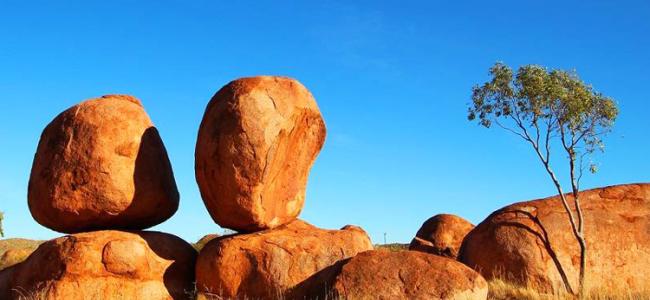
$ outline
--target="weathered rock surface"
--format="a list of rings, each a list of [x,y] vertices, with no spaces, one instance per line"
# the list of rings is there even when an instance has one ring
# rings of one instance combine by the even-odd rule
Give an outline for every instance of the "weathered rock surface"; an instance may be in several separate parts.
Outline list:
[[[409,250],[419,251],[452,258],[456,258],[461,245],[464,238],[467,233],[474,228],[474,225],[462,218],[454,215],[446,214],[439,214],[430,218],[424,222],[409,246]]]
[[[372,249],[372,245],[365,231],[355,226],[347,226],[339,230],[326,230],[317,228],[300,220],[295,221],[277,228],[256,233],[227,236],[218,238],[210,242],[204,247],[199,256],[196,269],[197,288],[200,297],[215,295],[226,298],[271,299],[281,296],[287,299],[303,299],[313,290],[325,290],[326,279],[331,274],[322,274],[325,269],[344,259],[351,257],[360,252]]]
[[[293,221],[299,214],[305,201],[305,190],[309,171],[324,142],[326,131],[320,112],[311,93],[298,81],[283,77],[260,76],[240,79],[231,82],[218,91],[208,104],[199,130],[195,156],[195,166],[196,178],[205,204],[213,219],[221,226],[241,232],[251,232],[272,228]]]
[[[46,299],[187,299],[193,287],[196,252],[188,243],[172,235],[155,232],[98,231],[65,236],[43,243],[27,260],[0,273],[0,292],[10,290],[8,299],[37,295]]]
[[[513,204],[493,213],[466,236],[459,257],[462,262],[477,269],[487,278],[498,276],[523,285],[535,287],[543,291],[564,291],[564,284],[556,263],[562,266],[572,287],[577,288],[580,256],[579,247],[571,231],[570,224],[558,196]],[[650,205],[650,184],[628,184],[588,190],[580,193],[581,204],[584,210],[587,253],[586,283],[588,289],[592,286],[607,290],[647,290],[650,286]],[[569,196],[569,203],[573,208],[573,198]]]
[[[28,190],[28,201],[31,212],[36,221],[46,227],[61,232],[70,233],[106,229],[143,229],[160,223],[172,216],[178,207],[179,196],[166,150],[157,131],[138,100],[134,97],[122,95],[110,95],[88,100],[74,106],[57,116],[43,131],[34,160]]]
[[[383,250],[375,250],[361,253],[345,262],[333,283],[329,296],[338,299],[461,299],[487,299],[488,285],[481,275],[459,262],[445,257],[414,251],[404,251],[394,252]]]

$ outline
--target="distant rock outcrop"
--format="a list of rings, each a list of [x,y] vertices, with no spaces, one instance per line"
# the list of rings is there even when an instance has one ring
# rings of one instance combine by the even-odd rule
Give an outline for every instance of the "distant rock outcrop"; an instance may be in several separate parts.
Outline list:
[[[196,178],[205,204],[212,218],[221,226],[241,232],[251,232],[273,228],[292,221],[299,215],[305,200],[305,190],[309,171],[324,142],[326,129],[318,107],[310,92],[296,80],[284,77],[261,76],[239,79],[231,82],[218,91],[208,104],[199,130],[195,156]]]
[[[402,251],[394,252],[383,250],[375,250],[361,253],[345,262],[333,283],[328,296],[337,299],[456,299],[487,299],[488,285],[481,275],[461,263],[451,259],[431,254],[413,251]]]
[[[207,234],[200,239],[193,245],[194,247],[197,251],[201,251],[207,243],[216,238],[220,237],[220,235],[218,234]]]
[[[30,210],[35,220],[45,227],[64,233],[74,233],[93,230],[114,229],[144,229],[163,222],[174,214],[178,207],[179,197],[172,170],[165,148],[157,131],[138,100],[134,97],[122,95],[111,95],[85,101],[61,113],[44,129],[35,155],[28,188],[28,201]]]
[[[567,215],[558,196],[518,203],[507,206],[493,213],[466,236],[459,255],[459,260],[481,272],[487,278],[498,277],[544,291],[564,291],[564,283],[559,266],[565,271],[567,281],[573,288],[577,288],[580,256],[579,247],[571,231]],[[581,204],[584,212],[587,250],[586,288],[596,287],[606,290],[648,290],[650,286],[650,205],[650,184],[628,184],[587,190],[580,193]],[[569,195],[568,200],[573,207],[573,197]]]
[[[21,262],[29,256],[43,241],[17,238],[12,238],[8,239],[4,239],[0,240],[0,270],[10,267],[16,264]]]
[[[365,231],[355,226],[347,226],[340,230],[329,230],[319,229],[299,219],[277,228],[250,234],[240,234],[218,238],[208,243],[201,252],[197,261],[196,272],[197,287],[200,297],[206,298],[210,295],[231,299],[273,299],[281,296],[287,299],[304,299],[314,290],[324,291],[331,274],[323,274],[327,268],[344,259],[354,256],[360,252],[372,249],[372,245]]]
[[[0,273],[0,292],[9,290],[9,299],[17,299],[21,297],[32,297],[55,300],[72,299],[187,299],[193,288],[196,252],[191,245],[172,235],[156,232],[97,231],[66,236],[43,243],[26,261]]]
[[[475,227],[463,218],[454,215],[446,214],[438,214],[426,220],[418,231],[414,239],[410,242],[409,250],[419,251],[448,257],[456,259],[459,249],[466,234]]]

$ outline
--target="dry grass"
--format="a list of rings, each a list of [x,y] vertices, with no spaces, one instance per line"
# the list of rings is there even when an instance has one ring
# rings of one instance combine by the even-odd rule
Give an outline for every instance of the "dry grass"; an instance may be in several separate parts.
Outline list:
[[[634,291],[630,289],[613,290],[607,289],[591,289],[589,293],[581,297],[577,297],[566,293],[552,294],[547,294],[541,293],[532,288],[521,286],[499,279],[494,279],[489,282],[489,292],[488,299],[493,300],[572,300],[576,299],[583,300],[646,300],[650,299],[650,291]]]
[[[5,239],[0,241],[0,270],[10,267],[19,263],[25,260],[43,241],[37,241],[25,239]]]
[[[14,293],[17,294],[17,300],[47,300],[47,290],[45,289],[38,289],[31,291],[29,291],[19,288],[13,290]]]
[[[0,255],[2,255],[5,251],[10,249],[29,248],[36,249],[43,241],[18,238],[12,238],[8,239],[0,239]]]
[[[374,247],[376,249],[384,249],[392,251],[399,251],[408,250],[409,246],[409,244],[391,243],[393,244],[375,244]]]

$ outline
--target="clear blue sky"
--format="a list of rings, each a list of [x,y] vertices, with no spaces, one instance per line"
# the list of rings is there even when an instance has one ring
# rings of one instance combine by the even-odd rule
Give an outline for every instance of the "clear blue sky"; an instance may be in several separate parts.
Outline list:
[[[275,1],[84,1],[3,1],[0,8],[0,210],[5,211],[5,226],[8,237],[49,238],[61,235],[45,229],[32,219],[27,208],[26,191],[32,161],[41,131],[58,113],[82,100],[115,92],[139,96],[162,136],[172,163],[181,196],[180,208],[173,218],[153,229],[174,233],[192,242],[210,232],[223,232],[212,222],[202,203],[194,177],[193,158],[198,126],[208,100],[221,87],[234,78],[256,75],[287,75],[298,79],[314,93],[329,129],[326,143],[310,174],[306,203],[301,218],[324,228],[338,228],[349,223],[364,227],[375,242],[382,242],[385,231],[389,242],[408,242],[425,219],[437,213],[456,213],[476,223],[507,203],[551,195],[553,188],[530,148],[520,140],[498,129],[487,130],[465,120],[471,86],[487,80],[487,69],[497,60],[513,66],[534,63],[556,68],[576,69],[584,80],[619,102],[621,113],[613,133],[606,140],[607,152],[598,158],[601,173],[584,179],[584,187],[650,181],[650,118],[648,114],[650,91],[650,2],[646,1],[394,1]]]

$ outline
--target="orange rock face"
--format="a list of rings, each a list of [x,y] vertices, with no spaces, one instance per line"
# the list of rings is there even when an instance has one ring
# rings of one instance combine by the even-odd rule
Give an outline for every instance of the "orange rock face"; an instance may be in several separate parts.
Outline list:
[[[472,224],[460,217],[448,214],[440,214],[432,217],[425,221],[417,232],[416,237],[410,242],[409,250],[419,251],[452,258],[456,258],[461,245],[464,238],[467,233],[475,227]]]
[[[157,131],[137,99],[129,96],[111,95],[86,101],[74,106],[57,116],[43,131],[34,160],[28,190],[28,203],[33,217],[42,225],[60,232],[70,233],[106,229],[143,229],[160,223],[172,216],[178,207],[179,196],[166,150]]]
[[[487,278],[498,276],[518,283],[535,287],[543,291],[564,291],[564,284],[557,265],[561,265],[571,286],[577,289],[580,255],[578,243],[573,236],[567,216],[558,196],[544,199],[513,204],[495,212],[468,234],[461,249],[459,260],[478,270]],[[586,288],[595,287],[606,290],[625,290],[636,291],[650,288],[650,191],[650,184],[630,184],[594,189],[581,192],[580,196],[585,218],[585,233],[587,248]],[[573,207],[573,198],[569,197],[570,203]]]
[[[252,232],[276,227],[294,220],[303,208],[308,173],[324,142],[326,132],[324,123],[314,98],[304,86],[295,80],[283,77],[260,76],[232,81],[217,92],[208,105],[199,130],[195,156],[196,178],[205,204],[213,219],[221,226],[241,232]]]
[[[3,271],[5,277],[10,276],[9,283],[11,298],[16,299],[22,296],[38,296],[44,299],[187,299],[193,287],[196,252],[191,245],[172,235],[156,232],[97,231],[66,236],[46,242],[40,246],[25,262]]]
[[[402,251],[394,252],[383,250],[362,252],[345,263],[333,283],[330,297],[345,299],[487,299],[488,285],[481,275],[461,263],[451,259],[431,254],[413,251]]]
[[[281,296],[287,299],[303,299],[312,290],[324,290],[326,280],[319,280],[320,276],[326,279],[328,274],[316,274],[344,259],[355,255],[360,252],[372,249],[372,245],[365,231],[355,226],[347,226],[340,230],[326,230],[317,228],[300,220],[296,220],[278,228],[251,234],[243,234],[220,237],[208,243],[201,252],[198,259],[196,269],[197,287],[200,297],[209,299],[213,296],[242,299],[273,299]]]

